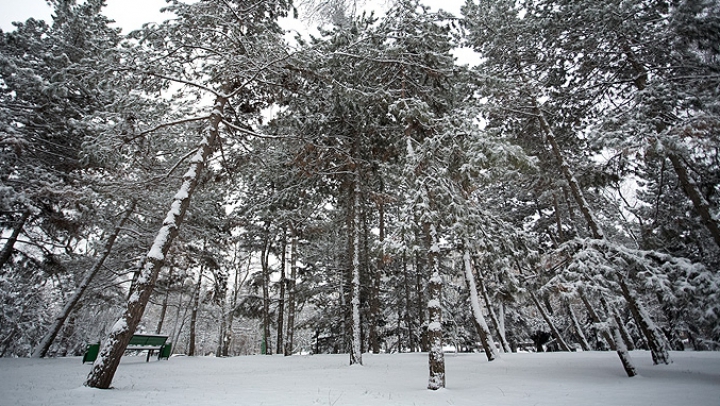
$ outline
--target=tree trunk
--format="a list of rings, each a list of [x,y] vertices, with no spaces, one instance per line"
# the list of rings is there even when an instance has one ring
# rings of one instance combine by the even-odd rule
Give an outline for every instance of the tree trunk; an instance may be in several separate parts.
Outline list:
[[[352,232],[351,232],[353,244],[352,261],[352,295],[351,299],[352,315],[352,341],[350,357],[350,365],[362,365],[362,347],[361,324],[360,307],[361,303],[360,294],[360,250],[361,246],[360,225],[360,211],[361,207],[360,202],[360,181],[359,173],[355,173],[352,211],[353,221]]]
[[[538,300],[536,296],[533,292],[530,292],[530,296],[533,302],[550,329],[552,334],[556,341],[563,351],[572,351],[568,345],[562,337],[554,324],[550,318],[546,310]]]
[[[178,233],[190,203],[190,198],[197,188],[199,176],[205,168],[205,163],[215,149],[218,137],[218,128],[222,118],[222,112],[228,100],[223,97],[217,97],[209,121],[209,126],[196,154],[190,158],[190,168],[183,176],[183,183],[177,194],[173,198],[171,207],[157,235],[144,263],[141,276],[122,316],[118,319],[104,343],[85,383],[86,386],[103,389],[109,388],[121,358],[136,328],[140,321],[153,290],[156,279],[171,245]]]
[[[559,165],[563,175],[570,188],[571,193],[577,204],[591,232],[592,237],[596,239],[602,239],[604,236],[602,231],[593,215],[592,211],[584,196],[577,180],[571,171],[558,145],[554,134],[541,109],[536,106],[535,111],[539,122],[553,153]]]
[[[437,233],[434,225],[427,223],[424,225],[425,231],[427,247],[427,257],[428,265],[432,271],[432,276],[428,283],[427,292],[428,290],[428,324],[427,335],[430,348],[428,353],[429,361],[429,372],[428,389],[433,390],[444,388],[446,384],[444,355],[443,348],[442,310],[441,303],[442,282],[437,256],[439,249]]]
[[[402,264],[404,283],[405,306],[404,311],[404,317],[407,330],[407,346],[410,352],[415,352],[416,343],[414,337],[414,332],[412,319],[410,314],[410,310],[412,306],[410,295],[411,286],[408,267],[407,257],[404,251],[402,257]]]
[[[623,276],[618,275],[618,281],[623,295],[640,330],[644,336],[650,349],[654,365],[661,364],[668,364],[672,362],[666,347],[664,338],[647,313],[636,294],[627,284]]]
[[[102,253],[92,268],[88,270],[83,279],[60,312],[55,318],[53,323],[32,355],[33,358],[40,358],[45,357],[57,335],[68,317],[80,300],[94,278],[100,270],[111,252],[116,240],[119,235],[124,224],[129,218],[135,208],[136,203],[134,200],[125,212],[123,216],[106,242]],[[20,228],[16,227],[13,233]]]
[[[485,352],[488,361],[492,361],[499,357],[488,326],[483,314],[478,294],[478,289],[473,271],[470,254],[466,251],[463,256],[464,270],[465,268],[464,276],[469,290],[471,307],[476,327],[480,336],[481,342]]]
[[[588,299],[584,291],[578,291],[579,296],[586,308],[587,312],[594,324],[600,324],[601,320],[595,309],[591,304]],[[617,348],[614,340],[612,335],[604,328],[600,330],[601,334],[607,343],[611,350],[616,350]]]
[[[190,332],[188,349],[187,356],[195,356],[196,338],[196,332],[197,320],[199,311],[199,307],[201,292],[202,281],[203,277],[203,266],[201,265],[196,286],[194,292],[191,308],[190,328]]]
[[[287,234],[286,230],[283,230],[282,244],[280,266],[280,273],[279,288],[277,312],[277,324],[276,347],[276,354],[280,354],[284,352],[283,344],[284,342],[284,320],[286,281],[286,268],[287,264],[286,260],[287,242]]]
[[[419,253],[416,253],[415,262],[415,279],[416,299],[416,307],[418,312],[419,326],[425,326],[426,322],[426,313],[425,296],[423,290],[423,271],[425,264],[422,257]],[[430,349],[427,332],[421,328],[419,339],[420,343],[420,351],[425,352],[429,351]]]
[[[159,318],[158,323],[156,327],[155,334],[160,334],[166,317],[169,297],[171,285],[171,280],[173,268],[171,266],[168,272],[168,277],[166,285],[166,290],[161,307],[161,312]]]
[[[261,349],[262,349],[261,353],[264,355],[269,355],[272,353],[269,341],[270,337],[270,313],[269,280],[270,276],[269,263],[269,256],[271,247],[270,236],[270,221],[266,221],[265,233],[261,255],[262,286],[263,302],[263,333]]]
[[[380,337],[381,333],[379,325],[379,321],[381,316],[380,289],[381,279],[384,272],[385,258],[384,251],[385,227],[384,204],[380,202],[378,203],[379,231],[379,242],[381,246],[379,258],[377,260],[377,265],[372,271],[370,275],[369,316],[368,325],[369,323],[369,332],[368,337],[370,349],[374,354],[380,353]],[[365,236],[369,235],[366,231]]]
[[[710,233],[717,246],[720,247],[720,228],[717,221],[712,215],[709,204],[695,183],[690,177],[684,164],[680,156],[674,153],[670,153],[668,157],[671,162],[680,182],[683,190],[692,203],[694,208],[698,213],[703,224]]]
[[[16,223],[12,233],[8,239],[0,252],[0,271],[5,264],[9,260],[11,256],[16,242],[25,224],[29,218],[31,214],[29,210],[25,210],[22,214],[21,219]]]
[[[500,320],[493,310],[491,304],[490,296],[489,295],[484,282],[484,277],[481,271],[476,268],[474,274],[477,275],[477,279],[478,287],[482,295],[491,320],[498,334],[501,345],[502,351],[507,353],[511,352],[511,348],[506,338],[504,328]]]
[[[288,302],[287,339],[285,344],[284,355],[289,356],[293,354],[294,340],[295,319],[296,297],[297,260],[297,250],[298,238],[294,230],[291,240],[290,261],[290,278],[288,282]]]
[[[179,291],[179,296],[176,308],[175,319],[173,324],[173,328],[170,337],[171,343],[175,343],[173,346],[173,353],[177,348],[177,343],[179,343],[179,338],[183,327],[185,322],[185,317],[187,313],[187,306],[184,306],[183,303],[185,288],[185,282],[184,277],[181,281],[181,285]]]
[[[233,288],[226,314],[226,322],[225,337],[223,337],[224,343],[222,356],[226,357],[229,356],[231,345],[233,341],[233,326],[235,310],[237,306],[238,296],[240,290],[249,275],[252,258],[249,255],[247,268],[245,272],[245,275],[241,281],[239,269],[235,269]]]
[[[632,360],[629,352],[619,332],[620,331],[618,327],[613,320],[609,320],[609,324],[611,329],[614,333],[614,339],[617,344],[617,353],[620,359],[624,369],[628,377],[633,377],[637,375],[636,369]]]
[[[608,316],[608,318],[612,317],[618,330],[618,332],[624,343],[627,350],[634,350],[634,344],[631,338],[629,333],[625,327],[622,319],[616,308],[609,303],[605,297],[601,293],[600,299],[603,307],[605,311]]]
[[[566,298],[564,302],[572,323],[573,327],[582,347],[583,351],[591,351],[591,348],[587,340],[581,325],[580,324],[569,300]]]

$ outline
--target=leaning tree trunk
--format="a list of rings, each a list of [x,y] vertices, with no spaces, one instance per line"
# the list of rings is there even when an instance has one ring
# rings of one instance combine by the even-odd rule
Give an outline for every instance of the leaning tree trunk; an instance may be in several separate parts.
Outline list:
[[[580,324],[569,300],[570,299],[565,298],[565,305],[571,320],[574,329],[579,339],[583,351],[590,351],[591,349],[583,330]]]
[[[637,375],[636,369],[632,360],[629,352],[620,334],[618,326],[616,324],[616,320],[609,318],[608,323],[610,329],[613,333],[616,344],[617,349],[617,353],[621,361],[623,367],[628,377],[633,377]]]
[[[629,333],[625,327],[624,323],[617,310],[617,309],[608,302],[604,295],[601,294],[600,297],[601,303],[608,317],[614,319],[616,327],[617,327],[619,336],[621,337],[625,345],[626,349],[631,351],[634,350],[634,344]],[[615,334],[613,331],[613,337]]]
[[[126,309],[123,314],[114,325],[103,345],[85,383],[86,386],[103,389],[109,388],[122,356],[141,319],[154,288],[160,270],[171,245],[178,233],[190,203],[190,198],[197,188],[199,177],[205,167],[205,163],[215,149],[219,135],[219,125],[222,120],[222,112],[228,101],[226,97],[217,96],[209,121],[209,126],[196,154],[190,160],[190,168],[183,176],[183,183],[179,190],[174,197],[169,211],[158,233],[143,265],[141,275],[136,284],[136,288],[128,301]]]
[[[595,218],[589,205],[585,199],[579,184],[577,180],[571,171],[557,143],[554,133],[540,108],[536,107],[535,112],[546,139],[550,145],[552,152],[560,167],[562,174],[569,186],[571,193],[577,204],[591,232],[592,237],[596,239],[602,239],[604,235]]]
[[[672,362],[666,347],[664,338],[650,317],[634,291],[627,285],[624,276],[619,275],[618,280],[622,293],[639,328],[645,338],[651,353],[654,365],[661,364],[669,364]]]
[[[476,327],[480,336],[481,342],[485,352],[488,361],[492,361],[499,357],[488,326],[483,314],[478,294],[478,290],[473,272],[470,254],[466,251],[463,256],[464,268],[465,270],[464,275],[470,294],[471,307]]]
[[[72,294],[63,308],[55,318],[53,323],[44,337],[32,355],[33,358],[40,358],[45,357],[57,335],[70,314],[78,303],[94,278],[100,270],[111,252],[115,242],[121,231],[123,226],[128,219],[135,208],[136,203],[134,200],[125,212],[123,216],[106,242],[102,253],[92,268],[88,270],[83,279],[73,294]]]
[[[668,156],[677,175],[683,190],[692,203],[694,208],[699,214],[703,224],[710,233],[717,246],[720,247],[720,228],[717,219],[712,215],[709,204],[695,183],[690,177],[679,155],[671,152]]]
[[[8,239],[0,252],[0,271],[4,265],[10,258],[16,242],[25,224],[29,218],[31,213],[28,209],[22,213],[21,219],[16,223],[12,233],[8,238]]]
[[[588,299],[584,291],[578,291],[579,296],[585,307],[593,323],[597,325],[601,324],[601,320],[597,312]],[[612,336],[605,328],[600,329],[601,334],[607,343],[611,350],[616,350],[616,346],[615,341]]]
[[[495,313],[492,308],[490,298],[484,282],[484,277],[479,269],[476,269],[477,273],[477,279],[478,287],[483,297],[483,299],[488,310],[489,316],[498,334],[502,349],[503,352],[510,353],[512,350],[506,338],[503,324],[500,318]],[[474,271],[473,275],[475,275]]]
[[[530,292],[530,296],[533,302],[543,318],[549,327],[553,336],[560,346],[563,351],[572,351],[568,345],[562,337],[559,331],[555,325],[552,321],[546,310],[538,300],[536,296],[533,292]]]

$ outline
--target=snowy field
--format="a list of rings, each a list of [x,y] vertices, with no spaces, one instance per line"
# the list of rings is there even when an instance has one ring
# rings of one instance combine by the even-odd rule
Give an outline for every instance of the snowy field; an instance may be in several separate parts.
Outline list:
[[[81,358],[42,359],[0,359],[0,406],[21,405],[81,406],[86,405],[120,406],[135,405],[211,406],[244,405],[372,405],[565,406],[644,406],[720,406],[720,352],[672,352],[674,363],[668,366],[653,366],[648,352],[632,352],[640,377],[626,378],[616,354],[612,352],[588,352],[584,353],[537,353],[504,354],[502,359],[489,364],[482,354],[446,354],[447,389],[434,392],[425,389],[427,378],[427,354],[364,355],[364,366],[348,367],[348,355],[283,356],[254,356],[227,358],[201,357],[179,357],[146,363],[144,356],[125,356],[119,368],[112,390],[91,389],[81,386],[92,365],[81,365]]]

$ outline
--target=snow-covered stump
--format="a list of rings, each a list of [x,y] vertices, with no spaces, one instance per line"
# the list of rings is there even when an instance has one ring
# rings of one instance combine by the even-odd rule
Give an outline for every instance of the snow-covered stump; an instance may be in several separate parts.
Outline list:
[[[124,224],[128,220],[135,208],[137,202],[133,201],[131,205],[125,212],[123,216],[106,242],[102,253],[91,269],[87,271],[78,287],[68,300],[58,315],[56,315],[55,320],[32,355],[33,358],[40,358],[45,357],[57,335],[67,319],[84,294],[90,284],[101,268],[113,249],[114,244],[121,231]]]
[[[428,307],[428,311],[429,321],[427,334],[430,345],[429,358],[429,374],[428,389],[433,390],[437,390],[445,387],[446,382],[445,377],[445,367],[442,337],[442,310],[440,301],[441,297],[442,280],[436,267],[433,274],[428,284],[428,292],[429,296]]]
[[[187,172],[182,176],[183,183],[174,197],[166,217],[147,255],[135,287],[128,301],[126,310],[113,327],[109,335],[103,343],[98,356],[85,382],[85,386],[102,389],[110,388],[115,373],[125,350],[140,321],[153,290],[157,278],[173,240],[178,234],[192,195],[197,187],[199,177],[203,170],[207,159],[213,153],[219,134],[219,125],[222,120],[222,112],[227,102],[225,97],[217,97],[205,135],[196,153],[190,160],[190,166]]]
[[[486,321],[483,315],[478,294],[478,291],[474,275],[472,271],[472,265],[469,252],[466,251],[463,256],[464,267],[465,271],[465,277],[470,293],[470,298],[473,316],[481,339],[481,342],[485,351],[488,361],[492,361],[499,357],[488,326]]]

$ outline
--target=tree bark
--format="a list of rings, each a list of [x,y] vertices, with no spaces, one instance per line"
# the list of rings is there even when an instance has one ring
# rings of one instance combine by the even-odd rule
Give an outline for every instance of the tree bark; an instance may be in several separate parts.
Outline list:
[[[287,242],[287,233],[285,229],[283,230],[280,267],[279,294],[278,293],[277,320],[276,351],[276,354],[284,353],[284,329],[286,284],[286,268],[287,264],[286,260]]]
[[[698,213],[703,224],[710,233],[717,246],[720,247],[720,228],[717,221],[713,217],[711,213],[709,204],[695,183],[690,177],[684,164],[680,156],[671,152],[668,156],[677,175],[683,190],[692,203],[694,208]]]
[[[501,345],[502,351],[507,353],[511,352],[511,348],[506,338],[503,324],[495,313],[492,308],[490,297],[486,288],[483,275],[481,271],[476,268],[475,269],[474,275],[477,275],[477,281],[479,290],[482,294],[490,318],[498,334]]]
[[[230,353],[230,349],[233,339],[233,327],[235,310],[237,306],[238,296],[240,290],[249,275],[249,271],[252,257],[249,255],[247,268],[244,275],[245,275],[241,281],[239,269],[235,269],[235,272],[233,284],[233,288],[226,314],[226,322],[225,337],[223,337],[224,343],[222,356],[227,357]]]
[[[446,384],[444,355],[443,347],[442,310],[441,303],[442,281],[437,256],[439,249],[437,232],[433,224],[426,223],[424,227],[425,231],[427,247],[427,257],[428,265],[432,271],[432,276],[429,281],[427,289],[428,293],[428,324],[427,335],[430,348],[428,353],[429,363],[429,372],[428,389],[433,390],[444,388]]]
[[[376,261],[377,264],[372,271],[370,275],[369,316],[368,325],[369,323],[369,332],[368,337],[370,349],[374,354],[380,353],[380,339],[381,333],[379,325],[379,321],[381,316],[380,289],[381,279],[384,272],[385,258],[384,251],[385,227],[384,204],[380,202],[378,203],[379,231],[379,241],[381,245],[380,254]],[[366,231],[365,236],[369,235]],[[368,241],[366,236],[365,241]]]
[[[619,335],[622,339],[626,349],[629,350],[634,350],[635,347],[629,333],[625,327],[624,323],[618,312],[616,308],[609,303],[605,297],[601,293],[600,299],[603,307],[607,315],[613,319],[618,330]]]
[[[199,310],[199,305],[201,293],[201,289],[204,269],[201,265],[196,286],[194,291],[191,309],[189,340],[187,356],[195,356],[196,338],[196,331],[197,321]]]
[[[530,296],[533,302],[536,306],[542,317],[545,321],[550,329],[553,336],[562,350],[567,352],[572,351],[568,345],[562,337],[554,324],[550,318],[546,310],[538,300],[536,296],[533,292],[530,292]]]
[[[469,290],[470,296],[471,307],[476,327],[480,336],[481,342],[489,363],[499,357],[488,326],[483,314],[478,294],[478,289],[473,271],[470,253],[466,251],[463,256],[464,272],[465,279]]]
[[[183,176],[183,184],[174,198],[169,211],[159,231],[143,265],[142,272],[133,294],[128,301],[126,309],[123,314],[114,325],[103,345],[85,383],[86,386],[103,389],[109,388],[122,356],[128,344],[140,321],[153,290],[156,279],[171,245],[178,233],[190,203],[190,199],[198,185],[199,176],[204,170],[206,161],[214,151],[218,139],[219,125],[222,120],[222,112],[228,100],[223,97],[217,97],[214,104],[205,136],[199,147],[197,152],[190,160],[190,168]]]
[[[269,264],[269,256],[271,247],[270,236],[270,221],[267,221],[266,224],[263,245],[261,252],[262,289],[263,307],[263,342],[261,347],[263,355],[269,355],[272,353],[269,341],[270,337],[270,314],[269,279],[270,275]]]
[[[8,239],[0,252],[0,271],[5,264],[9,260],[11,256],[16,242],[25,224],[29,218],[31,214],[29,210],[25,210],[22,214],[21,219],[16,223],[12,233]]]
[[[614,339],[617,344],[617,353],[620,359],[624,369],[628,377],[633,377],[637,375],[636,369],[633,362],[629,352],[619,332],[620,331],[618,327],[613,320],[609,320],[609,324],[611,329],[614,333]]]
[[[666,348],[665,341],[662,335],[658,330],[634,291],[628,286],[623,276],[619,275],[618,280],[623,295],[637,324],[644,336],[650,349],[654,365],[661,364],[669,364],[672,362]]]
[[[593,215],[592,211],[584,196],[577,180],[571,171],[558,145],[554,134],[541,109],[536,106],[535,111],[537,118],[554,155],[560,167],[562,173],[570,189],[571,193],[577,204],[587,224],[593,238],[601,240],[604,236],[602,231]]]
[[[161,307],[161,312],[159,318],[158,323],[156,327],[155,334],[160,334],[166,317],[168,305],[170,290],[172,282],[171,283],[172,272],[173,268],[171,266],[168,272],[168,277],[166,285],[166,290]]]
[[[410,352],[415,352],[416,345],[414,337],[414,332],[412,319],[410,314],[410,310],[412,306],[410,295],[411,286],[408,267],[407,257],[404,251],[402,257],[402,264],[404,283],[404,294],[405,298],[404,317],[407,330],[407,346]],[[400,347],[398,352],[401,352]]]
[[[284,355],[289,356],[293,354],[294,340],[295,319],[296,297],[297,260],[297,250],[298,238],[294,229],[291,240],[290,261],[290,278],[288,282],[288,305],[287,328],[287,339],[285,344]]]
[[[426,266],[420,253],[416,253],[415,260],[415,273],[416,307],[418,312],[419,326],[425,326],[426,320],[426,314],[425,295],[423,291],[423,271]],[[420,351],[425,352],[429,351],[430,349],[427,332],[422,330],[422,327],[420,332],[419,330]]]
[[[591,351],[591,348],[587,340],[581,325],[580,324],[569,300],[566,298],[564,302],[572,323],[574,329],[579,339],[581,347],[582,347],[583,351]]]
[[[70,297],[61,311],[55,318],[53,323],[32,355],[33,358],[40,358],[45,357],[57,335],[70,314],[78,303],[94,278],[99,272],[105,261],[109,256],[116,240],[119,235],[124,224],[128,220],[135,208],[136,202],[133,201],[120,220],[106,242],[101,255],[91,269],[87,271],[81,282],[74,292]]]
[[[360,251],[361,245],[360,226],[360,174],[356,172],[354,181],[352,214],[353,218],[352,237],[353,242],[352,263],[352,295],[351,299],[352,315],[352,341],[350,357],[350,365],[362,365],[362,347],[360,305],[361,305],[360,292]]]
[[[580,290],[578,293],[581,300],[585,306],[588,313],[592,321],[596,324],[600,324],[601,320],[595,309],[589,301],[584,291]],[[612,335],[604,328],[600,330],[601,334],[607,343],[611,350],[617,350],[615,342]]]

